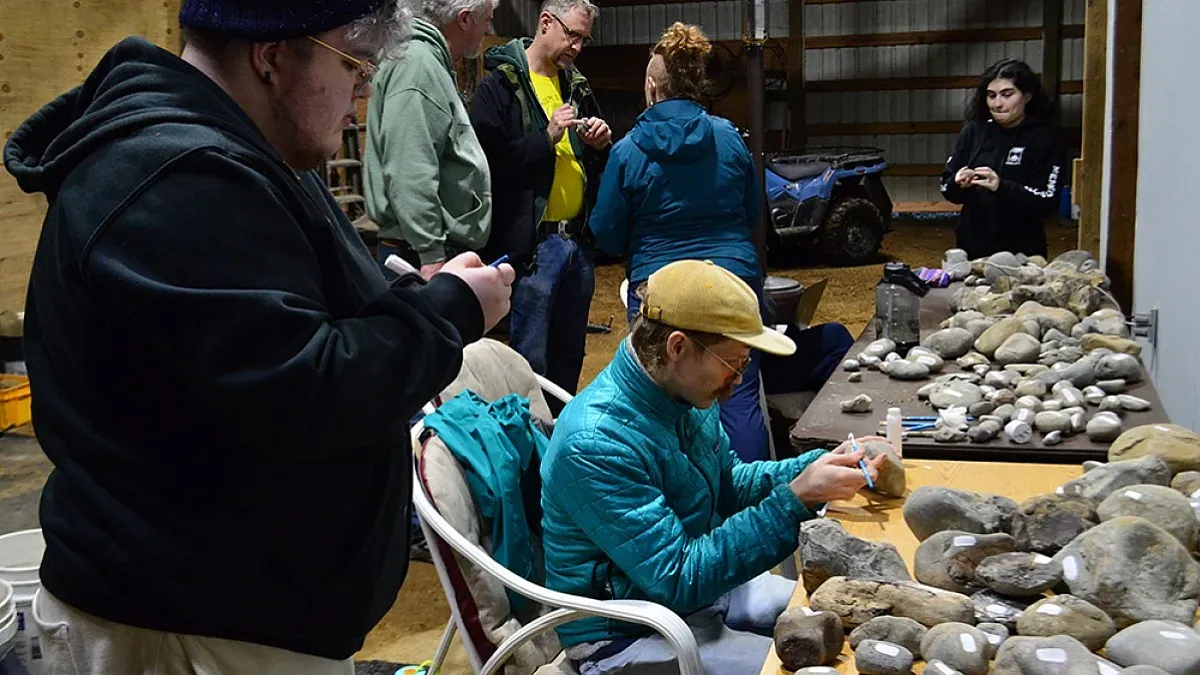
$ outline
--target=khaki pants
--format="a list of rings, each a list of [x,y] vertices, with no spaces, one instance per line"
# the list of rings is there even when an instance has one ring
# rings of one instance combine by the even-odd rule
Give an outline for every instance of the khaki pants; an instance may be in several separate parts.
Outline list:
[[[133,627],[104,620],[84,613],[63,603],[43,589],[35,597],[32,612],[44,656],[43,674],[48,675],[289,675],[295,674],[332,675],[354,675],[352,659],[337,661],[266,646],[225,639],[170,633]]]

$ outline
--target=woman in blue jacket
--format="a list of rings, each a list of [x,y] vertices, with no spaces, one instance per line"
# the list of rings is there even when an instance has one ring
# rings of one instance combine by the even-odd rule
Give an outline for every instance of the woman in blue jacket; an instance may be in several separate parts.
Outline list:
[[[739,132],[728,120],[709,114],[698,101],[703,97],[706,63],[712,46],[700,28],[677,22],[668,29],[652,51],[645,78],[646,108],[630,133],[613,147],[601,183],[596,207],[589,222],[600,250],[626,259],[629,294],[628,311],[631,322],[641,304],[636,291],[654,271],[672,262],[688,259],[710,260],[745,280],[763,301],[763,276],[751,232],[759,221],[763,196],[755,164]],[[768,457],[767,430],[759,397],[759,356],[756,351],[742,381],[729,400],[721,403],[721,419],[736,452],[746,462]],[[849,337],[841,325],[828,325],[833,331],[815,330],[801,342],[840,342]],[[824,333],[840,331],[833,341]]]

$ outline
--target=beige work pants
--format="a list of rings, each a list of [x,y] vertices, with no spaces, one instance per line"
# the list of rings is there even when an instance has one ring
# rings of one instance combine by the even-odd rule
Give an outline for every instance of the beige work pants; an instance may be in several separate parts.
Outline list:
[[[354,675],[352,659],[336,661],[277,648],[225,639],[171,633],[138,628],[112,622],[86,614],[64,603],[42,588],[34,599],[32,611],[44,656],[43,675]]]

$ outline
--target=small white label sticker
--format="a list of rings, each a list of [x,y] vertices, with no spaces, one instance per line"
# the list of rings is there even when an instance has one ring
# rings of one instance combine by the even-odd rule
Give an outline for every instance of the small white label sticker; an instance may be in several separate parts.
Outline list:
[[[818,613],[813,610],[812,610],[808,607],[802,607],[803,612],[807,616],[812,616]]]
[[[1132,490],[1127,490],[1122,494],[1126,497],[1135,501],[1141,501],[1143,497],[1142,493]]]
[[[974,546],[977,542],[976,538],[972,536],[956,536],[953,540],[953,546],[958,547],[965,547]]]
[[[1063,609],[1061,606],[1054,604],[1046,604],[1041,606],[1037,609],[1037,613],[1053,616],[1057,616],[1063,614]]]
[[[1200,498],[1200,489],[1198,489],[1192,493],[1191,496],[1193,499]]]
[[[1000,645],[1002,640],[1001,636],[992,634],[986,634],[987,640],[990,644],[995,645]]]
[[[933,368],[937,363],[936,359],[931,356],[924,355],[917,357],[916,362]]]
[[[975,641],[971,635],[964,633],[960,635],[960,640],[963,650],[968,653],[975,653],[977,650],[977,646]]]
[[[880,653],[890,656],[896,656],[900,654],[899,648],[893,645],[884,643],[875,644],[875,650]]]
[[[1157,430],[1166,433],[1170,433],[1170,429],[1164,426],[1160,425],[1156,425],[1155,428]]]
[[[1074,556],[1067,556],[1062,562],[1064,573],[1064,577],[1069,581],[1073,581],[1077,579],[1079,574],[1078,563]]]
[[[937,669],[945,675],[952,675],[955,671],[944,663],[939,661],[937,664]]]
[[[963,395],[962,393],[956,390],[952,389],[949,389],[944,392],[955,397],[962,397]]]
[[[1099,661],[1098,660],[1097,664],[1099,668],[1102,675],[1118,675],[1121,671],[1103,662]]]
[[[994,615],[1002,616],[1010,613],[1010,609],[1005,606],[997,604],[991,604],[985,608],[988,613]]]
[[[1190,639],[1187,635],[1174,631],[1160,631],[1161,636],[1167,639],[1179,641],[1186,641]]]
[[[1047,663],[1064,663],[1068,660],[1065,650],[1058,648],[1044,648],[1036,650],[1036,657],[1041,661]]]
[[[1038,554],[1034,560],[1035,564],[1042,565],[1049,564],[1052,562],[1052,558],[1044,555]]]
[[[1055,494],[1061,495],[1065,495],[1065,490],[1063,486],[1056,487]]]

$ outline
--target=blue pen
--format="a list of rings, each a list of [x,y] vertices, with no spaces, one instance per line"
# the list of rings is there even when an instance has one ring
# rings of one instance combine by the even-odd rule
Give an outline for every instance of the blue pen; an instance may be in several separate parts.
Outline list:
[[[489,266],[493,267],[497,267],[502,264],[508,261],[510,257],[507,253],[496,260],[492,262]]]
[[[874,489],[875,486],[869,474],[869,472],[864,459],[860,459],[858,464],[865,478],[870,489]],[[854,436],[851,432],[848,437],[848,439],[854,452],[859,452],[860,449]]]

